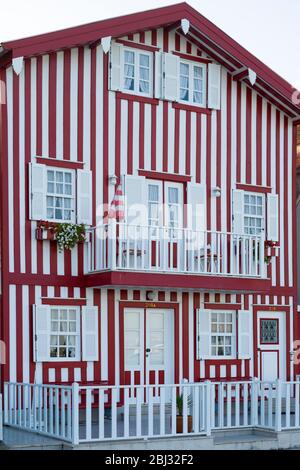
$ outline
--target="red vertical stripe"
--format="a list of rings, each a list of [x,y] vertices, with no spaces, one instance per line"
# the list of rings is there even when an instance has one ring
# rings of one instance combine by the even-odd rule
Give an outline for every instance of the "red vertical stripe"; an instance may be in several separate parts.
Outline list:
[[[127,171],[129,175],[133,174],[133,103],[130,99],[128,102],[128,127],[127,131],[128,137],[127,160]]]
[[[25,218],[25,234],[24,234],[26,241],[26,272],[27,274],[31,273],[31,222],[29,219],[29,199],[26,195],[30,194],[29,193],[29,163],[31,160],[31,112],[33,111],[31,108],[31,60],[29,59],[25,61],[25,145],[25,188],[25,201],[26,205]]]
[[[201,136],[202,129],[201,122],[202,116],[199,112],[196,115],[196,183],[201,183],[202,174],[201,173],[201,159],[202,157],[201,152],[201,148],[202,134]],[[203,156],[204,159],[207,156]]]
[[[156,137],[157,117],[156,113],[158,108],[154,105],[152,105],[151,110],[152,119],[151,120],[151,170],[155,171],[156,169]]]
[[[237,106],[236,110],[237,122],[237,140],[236,144],[237,156],[237,183],[241,182],[241,84],[239,81],[237,84]]]
[[[139,167],[140,169],[144,169],[144,152],[145,154],[144,143],[145,123],[145,104],[141,102],[140,103],[140,108],[139,117],[140,115],[139,124]]]
[[[108,90],[105,85],[103,88],[103,179],[104,183],[103,188],[103,203],[106,204],[108,203],[108,161],[109,157],[108,153],[109,141],[109,129],[108,125],[109,117],[109,97]],[[104,84],[108,83],[108,70],[109,64],[108,55],[103,54],[103,80]]]
[[[261,185],[262,183],[262,100],[261,96],[257,95],[257,109],[256,130],[256,160],[257,164],[256,166],[257,172],[256,179],[257,185]]]
[[[37,155],[42,156],[42,124],[43,126],[42,117],[43,117],[42,110],[42,90],[43,68],[43,59],[40,55],[37,59],[37,84],[36,82],[37,90],[37,116],[36,125],[37,127],[36,132],[37,140],[36,145]]]
[[[187,110],[186,117],[186,167],[185,172],[186,170],[186,175],[190,175],[191,173],[191,112]]]
[[[227,163],[226,167],[227,173],[227,232],[231,232],[231,219],[232,221],[231,212],[231,201],[232,187],[232,183],[231,179],[232,179],[231,173],[232,165],[232,138],[231,134],[232,128],[232,115],[231,117],[232,109],[232,80],[231,76],[227,73]]]
[[[65,50],[64,53],[64,101],[63,116],[64,142],[63,146],[64,150],[64,159],[69,160],[70,158],[70,70],[71,54],[70,50]]]
[[[210,230],[211,228],[211,124],[212,126],[211,119],[211,115],[207,115],[207,137],[206,135],[207,142],[207,171],[207,175],[206,179],[207,183],[207,229]]]
[[[108,374],[109,380],[109,384],[115,384],[115,315],[114,317],[115,311],[115,294],[114,290],[108,290],[108,310],[109,314],[108,317],[108,345],[109,367]]]

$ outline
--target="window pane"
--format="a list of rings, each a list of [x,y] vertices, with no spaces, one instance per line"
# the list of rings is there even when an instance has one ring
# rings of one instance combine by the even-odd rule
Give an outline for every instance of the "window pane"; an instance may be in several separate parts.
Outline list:
[[[59,357],[64,358],[68,357],[67,356],[66,351],[67,353],[67,349],[65,348],[59,348]]]
[[[178,188],[168,188],[168,200],[169,204],[178,204],[179,200]]]
[[[182,75],[189,76],[189,64],[183,63],[181,61],[180,66],[180,74]]]
[[[134,52],[132,51],[125,51],[125,63],[128,64],[134,64]]]
[[[48,182],[47,189],[48,193],[54,193],[54,183],[50,182]]]
[[[150,58],[149,56],[144,54],[140,54],[140,64],[141,66],[149,68],[150,62]]]
[[[48,182],[54,182],[55,178],[54,180],[54,171],[50,170],[47,171],[47,176]]]

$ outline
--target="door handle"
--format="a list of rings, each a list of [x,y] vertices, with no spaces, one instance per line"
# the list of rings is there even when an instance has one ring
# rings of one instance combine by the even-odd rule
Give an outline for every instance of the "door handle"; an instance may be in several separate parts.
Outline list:
[[[151,353],[151,349],[147,348],[146,351],[146,353]]]

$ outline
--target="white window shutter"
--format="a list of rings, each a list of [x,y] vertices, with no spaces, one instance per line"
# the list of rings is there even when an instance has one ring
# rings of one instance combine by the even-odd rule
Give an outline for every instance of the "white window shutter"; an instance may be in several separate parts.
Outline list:
[[[125,197],[126,219],[127,223],[137,225],[147,225],[148,219],[148,212],[146,196],[147,190],[146,186],[145,177],[140,176],[125,175]]]
[[[278,242],[279,240],[279,219],[278,221],[279,204],[278,195],[268,194],[267,197],[267,236],[268,240],[273,240],[271,241]]]
[[[244,191],[240,190],[233,190],[233,232],[236,234],[243,235],[244,233]]]
[[[82,360],[88,362],[94,362],[99,360],[99,343],[98,320],[98,307],[91,306],[82,307]]]
[[[208,108],[220,110],[221,106],[221,66],[216,64],[208,64]]]
[[[197,359],[200,360],[209,359],[211,355],[210,354],[210,318],[211,312],[208,310],[202,310],[198,309],[197,312]]]
[[[34,325],[34,361],[38,363],[41,362],[48,362],[50,358],[50,338],[51,324],[50,307],[46,305],[33,305]]]
[[[155,91],[154,95],[156,99],[162,99],[162,75],[163,77],[162,70],[162,58],[163,54],[160,52],[155,52]]]
[[[120,91],[122,88],[123,66],[123,45],[113,42],[111,46],[110,53],[110,62],[109,66],[110,70],[109,75],[109,89],[115,91]]]
[[[250,359],[252,355],[252,330],[253,332],[252,323],[252,313],[249,311],[244,311],[242,310],[238,312],[238,359]]]
[[[206,231],[207,226],[206,225],[206,185],[194,183],[187,183],[187,201],[188,205],[187,212],[187,220],[188,228],[192,230],[202,231]]]
[[[29,206],[30,208],[30,220],[46,220],[46,197],[47,179],[47,175],[46,166],[41,164],[30,163],[29,166],[30,196]]]
[[[178,101],[179,95],[179,57],[173,54],[165,53],[163,55],[163,95],[165,100],[172,101]]]
[[[78,170],[77,173],[77,223],[79,224],[92,225],[92,172],[85,170]]]

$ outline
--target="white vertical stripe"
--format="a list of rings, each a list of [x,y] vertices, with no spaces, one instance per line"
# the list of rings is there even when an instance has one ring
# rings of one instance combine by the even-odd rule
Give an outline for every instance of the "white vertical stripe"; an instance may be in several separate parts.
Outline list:
[[[119,307],[120,293],[120,289],[115,289],[115,384],[118,385],[120,384],[120,343],[118,339],[120,337],[119,330]]]
[[[194,374],[194,342],[195,338],[194,329],[194,312],[193,293],[189,291],[189,301],[188,305],[189,311],[188,310],[189,322],[189,375],[189,381],[193,383],[195,379]]]
[[[276,108],[272,106],[271,119],[271,186],[274,193],[279,193],[279,188],[276,187],[276,164],[277,166],[276,157]],[[272,258],[272,286],[276,286],[276,258]]]
[[[151,113],[151,105],[149,104],[145,104],[145,109],[144,113],[145,119],[144,125],[145,123],[144,134],[144,166],[146,170],[151,170],[151,122],[152,118]]]
[[[174,173],[174,167],[175,147],[175,111],[172,106],[172,103],[168,103],[168,170],[170,173]]]
[[[64,95],[64,52],[61,51],[57,53],[56,88],[56,158],[61,159],[66,156],[63,155],[63,122],[64,100],[63,101]]]
[[[133,171],[135,172],[139,167],[139,141],[138,137],[139,133],[139,117],[140,119],[139,112],[139,103],[134,101],[133,106]]]
[[[128,148],[128,101],[126,100],[122,100],[121,103],[121,142],[120,159],[120,163],[121,175],[123,175],[127,174],[127,170]]]
[[[84,52],[84,70],[83,103],[83,160],[86,165],[86,169],[90,169],[90,156],[91,152],[90,143],[90,133],[91,117],[90,113],[91,103],[91,50],[89,47],[85,47]]]
[[[108,334],[108,316],[107,307],[108,309],[107,300],[107,289],[101,289],[101,307],[100,311],[101,333],[101,350],[100,354],[101,366],[101,380],[105,381],[108,380],[108,340],[107,342]]]
[[[251,159],[251,183],[256,186],[257,177],[256,179],[257,155],[257,150],[256,146],[257,138],[257,94],[252,89],[252,116],[251,114],[252,130],[251,141],[252,143],[251,148],[252,146]]]
[[[50,274],[50,241],[43,241],[43,273],[46,274]],[[54,274],[53,272],[52,274]]]
[[[245,183],[246,181],[246,90],[247,90],[246,86],[242,84],[241,89],[241,181],[237,182],[239,183]]]
[[[227,198],[227,131],[227,72],[223,67],[222,72],[222,79],[221,102],[221,110],[222,108],[221,117],[221,188],[222,192],[221,201],[221,230],[226,233],[227,229],[227,207],[228,203]]]
[[[37,63],[37,59],[33,58],[31,61],[31,87],[30,91],[31,95],[31,133],[30,137],[31,141],[31,158],[36,156],[36,125],[37,119],[36,112],[36,85]],[[36,222],[31,222],[31,268],[33,274],[37,273],[37,243],[35,234],[36,228]],[[28,171],[28,168],[25,169]]]
[[[205,184],[207,183],[206,178],[206,166],[207,154],[206,156],[207,148],[207,116],[205,115],[201,115],[201,167],[201,184]]]
[[[93,381],[94,379],[94,362],[87,362],[87,381]],[[88,306],[92,306],[94,305],[93,296],[93,289],[89,288],[86,291],[87,304]]]
[[[216,187],[217,183],[216,176],[216,171],[217,163],[216,165],[217,155],[216,139],[217,123],[217,119],[216,111],[213,111],[211,117],[211,123],[212,121],[211,130],[211,186],[212,188]],[[216,198],[212,196],[211,201],[211,230],[214,231],[216,230]]]
[[[93,189],[96,193],[96,200],[97,224],[98,222],[98,215],[99,217],[103,214],[99,214],[100,210],[98,208],[103,202],[103,186],[104,182],[103,173],[103,51],[100,45],[96,50],[96,188]]]
[[[262,185],[265,186],[267,185],[267,102],[264,98],[262,101]]]
[[[25,212],[26,208],[25,203],[25,68],[23,67],[22,71],[19,77],[19,189],[20,225],[19,229],[20,241],[20,267],[21,273],[25,273],[26,269],[25,262],[26,253],[25,244],[25,222],[26,216]]]
[[[195,113],[191,113],[191,141],[190,139],[191,145],[190,153],[191,157],[191,166],[190,173],[192,177],[193,182],[195,182],[196,170],[196,148],[197,128],[197,114]]]
[[[285,190],[284,169],[284,116],[282,112],[280,115],[280,176],[281,174],[280,183],[280,221],[281,219],[280,228],[280,247],[281,245],[280,254],[280,285],[283,287],[285,284],[285,256],[286,258],[285,250],[284,217],[285,210],[284,203]]]
[[[186,112],[181,110],[180,111],[180,120],[179,133],[180,137],[179,144],[179,174],[181,174],[185,175],[186,171],[186,120],[187,122],[186,116]]]
[[[182,293],[178,292],[179,313],[179,380],[180,384],[183,378],[183,336],[182,325],[183,318],[182,305]]]
[[[57,274],[60,275],[64,275],[65,271],[64,266],[64,252],[60,252],[57,248]]]
[[[9,288],[9,379],[12,383],[17,381],[17,364],[16,349],[17,345],[16,338],[16,285],[10,285]]]
[[[23,383],[30,383],[30,375],[29,371],[30,361],[30,346],[29,342],[30,334],[31,333],[29,329],[30,322],[29,317],[29,290],[28,286],[22,286],[22,328],[23,348],[22,352],[23,358]]]
[[[43,157],[49,157],[49,55],[44,55],[42,59],[42,149]]]
[[[77,129],[78,123],[78,48],[71,49],[70,70],[70,126],[70,157],[71,161],[76,161],[78,154],[77,155],[78,147],[78,127]]]
[[[287,165],[288,173],[288,229],[288,240],[287,244],[288,248],[288,256],[289,278],[289,286],[292,287],[293,285],[293,254],[294,250],[293,239],[293,234],[294,224],[297,221],[293,219],[293,179],[292,181],[293,175],[293,124],[289,121],[288,134],[288,161]]]
[[[237,112],[236,114],[237,106],[237,82],[232,80],[232,99],[231,104],[232,108],[231,119],[231,180],[232,188],[235,188],[236,184],[236,179],[237,171],[236,173],[237,163]]]
[[[160,101],[158,106],[157,107],[157,118],[156,139],[156,167],[158,172],[161,172],[163,169],[163,106],[162,101]]]
[[[34,383],[37,384],[42,384],[43,382],[43,363],[35,363],[35,368]],[[41,305],[42,301],[41,296],[41,286],[35,286],[35,304],[37,305]]]
[[[72,276],[77,276],[78,274],[78,246],[76,245],[73,249],[71,253],[71,272]]]
[[[7,70],[6,75],[7,85],[6,89],[7,93],[7,122],[8,144],[8,183],[9,187],[8,200],[8,217],[9,245],[9,271],[12,272],[14,271],[14,210],[13,195],[14,197],[13,164],[14,160],[13,155],[13,143],[14,139],[13,128],[13,71],[11,67]]]
[[[108,171],[109,175],[115,175],[115,131],[116,125],[115,127],[116,111],[116,100],[115,93],[109,91],[109,152]],[[112,185],[109,185],[109,202],[113,200],[115,189]]]

